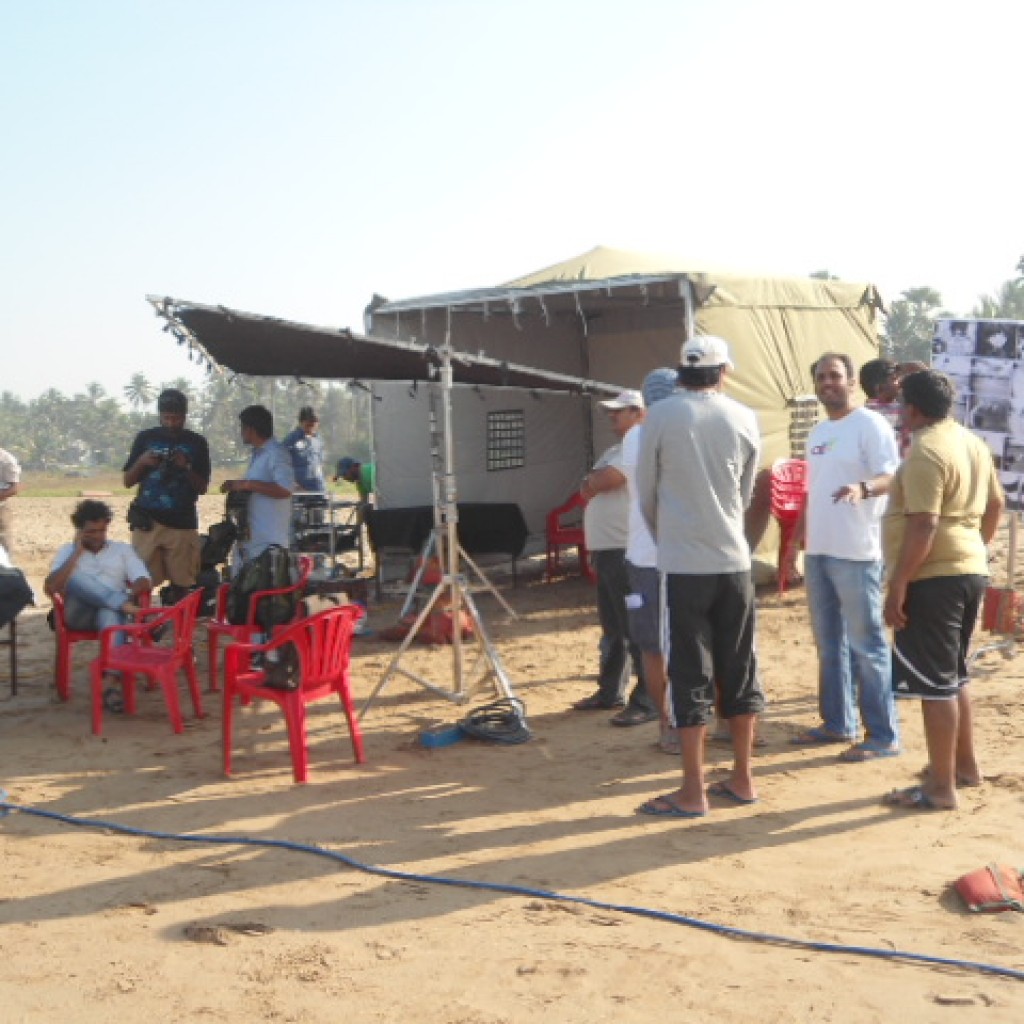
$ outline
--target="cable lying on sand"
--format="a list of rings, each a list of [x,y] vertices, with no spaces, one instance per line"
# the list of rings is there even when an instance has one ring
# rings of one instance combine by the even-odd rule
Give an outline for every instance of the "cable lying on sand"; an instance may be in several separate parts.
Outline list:
[[[684,915],[642,907],[611,903],[586,897],[516,885],[402,871],[366,864],[344,854],[315,845],[283,840],[213,834],[172,833],[138,828],[107,820],[82,818],[11,802],[6,791],[0,788],[0,818],[16,812],[79,827],[116,832],[125,835],[176,842],[215,845],[242,845],[295,851],[324,857],[365,873],[398,881],[442,885],[573,904],[683,925],[730,938],[826,953],[853,955],[920,965],[947,967],[1024,981],[1024,971],[980,962],[953,959],[904,951],[818,942],[727,926]]]

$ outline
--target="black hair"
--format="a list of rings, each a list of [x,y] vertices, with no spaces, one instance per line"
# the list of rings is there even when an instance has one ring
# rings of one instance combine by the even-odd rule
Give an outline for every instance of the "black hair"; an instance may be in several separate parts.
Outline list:
[[[875,399],[881,388],[890,378],[898,366],[895,362],[885,359],[874,359],[864,364],[859,371],[859,385],[869,399]]]
[[[177,389],[170,388],[162,391],[157,398],[157,406],[158,412],[164,412],[178,414],[187,414],[188,404],[187,396],[181,391]]]
[[[836,360],[843,364],[848,379],[855,380],[855,369],[851,358],[847,353],[831,352],[827,352],[822,354],[812,363],[810,368],[812,379],[815,378],[817,367],[822,363],[828,360]]]
[[[262,439],[267,439],[273,436],[274,429],[273,416],[269,409],[261,405],[253,405],[245,408],[240,412],[239,417],[241,425],[253,429]]]
[[[304,406],[299,410],[298,419],[298,423],[313,422],[319,422],[318,417],[312,406]]]
[[[682,387],[692,389],[704,389],[714,387],[721,382],[724,366],[703,366],[699,367],[680,365],[678,372],[678,381]]]
[[[103,521],[110,523],[113,518],[113,512],[111,506],[104,502],[93,499],[86,499],[79,502],[71,515],[71,520],[76,529],[81,529],[87,522]]]
[[[941,372],[933,370],[923,370],[909,374],[901,380],[901,388],[904,404],[913,406],[926,418],[937,421],[948,417],[955,398],[955,388],[949,377]]]

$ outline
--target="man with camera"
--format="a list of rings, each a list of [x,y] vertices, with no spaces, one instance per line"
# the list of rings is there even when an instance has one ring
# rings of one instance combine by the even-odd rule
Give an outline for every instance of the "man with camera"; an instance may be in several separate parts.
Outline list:
[[[132,545],[146,564],[155,586],[169,580],[170,586],[164,594],[165,604],[180,600],[195,584],[200,561],[200,541],[198,531],[197,499],[208,489],[211,473],[208,443],[202,436],[185,428],[187,398],[180,390],[166,388],[158,397],[157,403],[160,425],[140,432],[136,437],[123,471],[124,486],[138,488],[138,492],[129,509]]]

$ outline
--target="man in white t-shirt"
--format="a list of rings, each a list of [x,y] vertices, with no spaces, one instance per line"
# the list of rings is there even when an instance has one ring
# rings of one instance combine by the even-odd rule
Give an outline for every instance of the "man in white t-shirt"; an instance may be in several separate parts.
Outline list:
[[[597,692],[573,704],[574,710],[624,709],[610,720],[618,726],[632,726],[659,719],[659,713],[647,692],[639,649],[630,641],[626,602],[629,586],[625,556],[629,519],[629,498],[622,468],[622,441],[605,451],[581,485],[580,492],[588,500],[584,513],[584,530],[587,548],[591,555],[597,581],[598,613],[602,631],[602,651]],[[644,403],[639,391],[629,390],[600,403],[608,415],[613,430],[620,439],[644,418]],[[638,679],[627,703],[625,697],[631,661]]]
[[[852,404],[857,383],[852,362],[846,354],[822,355],[812,368],[816,393],[828,417],[812,429],[807,440],[808,500],[803,520],[804,570],[811,621],[819,657],[819,707],[822,723],[793,738],[797,745],[852,744],[839,756],[844,761],[861,762],[899,754],[898,722],[891,686],[891,656],[882,615],[882,566],[880,531],[884,503],[879,496],[886,493],[899,461],[895,437],[888,422],[876,412]],[[857,705],[865,732],[863,740],[858,743]]]

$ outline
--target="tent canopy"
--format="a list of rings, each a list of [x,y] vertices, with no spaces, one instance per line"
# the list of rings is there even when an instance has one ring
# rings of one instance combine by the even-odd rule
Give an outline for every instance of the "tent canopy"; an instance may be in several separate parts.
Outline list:
[[[760,420],[766,462],[789,454],[794,402],[813,396],[810,364],[826,351],[846,352],[856,365],[877,356],[876,315],[883,305],[874,285],[807,278],[744,275],[711,268],[689,261],[599,247],[577,257],[521,277],[503,286],[396,301],[375,300],[367,310],[367,330],[380,337],[436,342],[448,337],[456,348],[566,374],[636,388],[651,368],[677,365],[681,346],[691,324],[695,333],[719,335],[728,341],[736,368],[726,379],[726,392],[755,410]],[[604,426],[595,419],[595,434]]]
[[[272,317],[166,297],[147,296],[159,316],[166,321],[164,329],[201,359],[239,374],[259,376],[396,381],[434,381],[442,358],[435,345],[369,337],[344,329],[317,327]],[[562,391],[605,395],[617,393],[618,386],[531,368],[485,355],[452,352],[453,379],[460,384]]]

